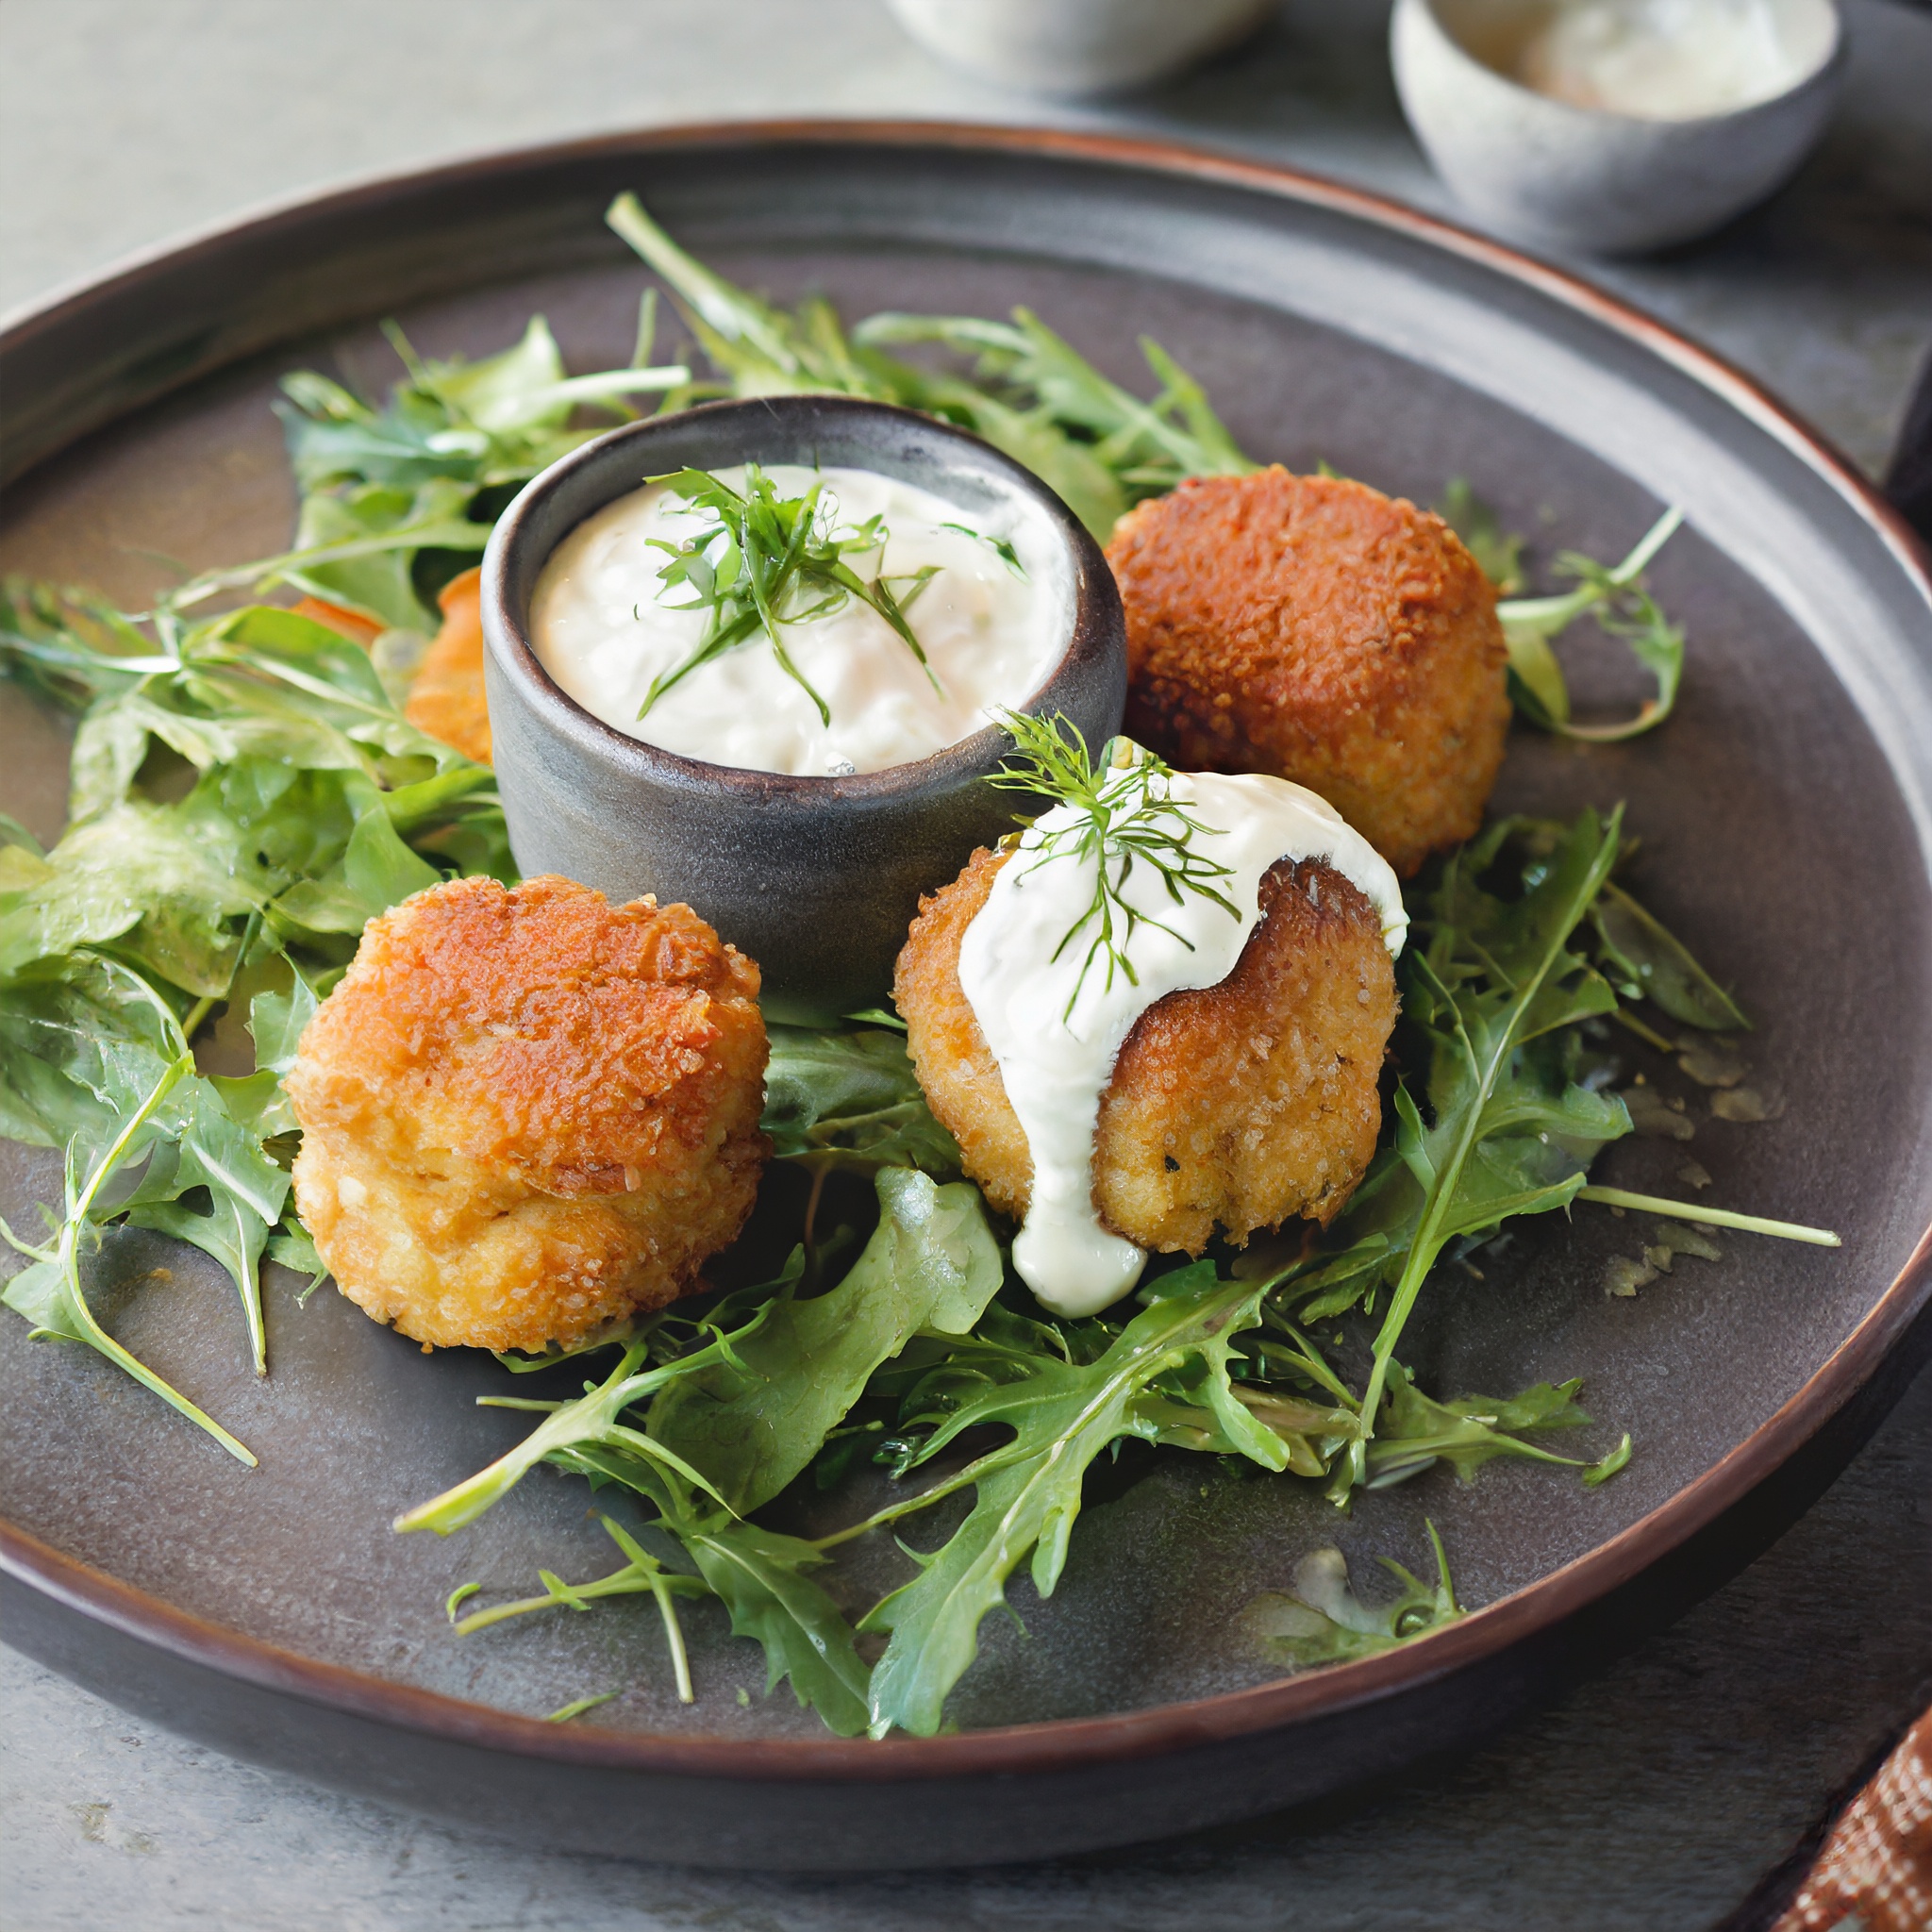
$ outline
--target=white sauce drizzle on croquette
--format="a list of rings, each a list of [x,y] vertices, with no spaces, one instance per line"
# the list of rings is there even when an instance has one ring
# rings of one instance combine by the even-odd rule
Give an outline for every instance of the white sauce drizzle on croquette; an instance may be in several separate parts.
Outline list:
[[[709,622],[687,585],[660,581],[668,553],[708,525],[662,481],[628,493],[591,515],[561,541],[541,572],[531,607],[530,636],[543,669],[571,698],[619,732],[672,752],[714,764],[808,776],[837,776],[877,771],[926,758],[986,728],[997,708],[1025,704],[1064,655],[1073,626],[1073,593],[1059,541],[1045,515],[1023,499],[968,509],[882,473],[835,466],[817,471],[774,463],[763,471],[783,498],[796,497],[822,481],[821,515],[828,530],[884,519],[884,547],[847,558],[862,581],[881,574],[895,585],[932,675],[877,612],[854,596],[818,615],[780,624],[786,651],[805,681],[825,701],[827,720],[761,632],[703,663],[652,699],[653,684],[691,659]],[[744,465],[711,473],[737,492],[747,487]],[[1019,568],[1004,559],[999,544],[1009,544]]]
[[[1118,898],[1141,915],[1126,943],[1134,975],[1082,968],[1086,943],[1066,944],[1069,925],[1094,895],[1101,856],[1075,849],[1090,816],[1075,806],[1055,806],[1026,829],[963,937],[958,964],[960,985],[1002,1074],[1008,1100],[1026,1136],[1033,1170],[1029,1209],[1013,1249],[1015,1269],[1046,1307],[1070,1318],[1095,1313],[1136,1286],[1146,1252],[1106,1228],[1093,1206],[1092,1158],[1101,1100],[1123,1045],[1142,1013],[1171,991],[1216,986],[1231,973],[1258,920],[1260,881],[1278,859],[1323,861],[1357,887],[1377,909],[1390,953],[1399,954],[1408,924],[1396,877],[1387,862],[1317,793],[1273,776],[1176,774],[1151,781],[1198,823],[1190,849],[1230,868],[1215,884],[1239,915],[1204,894],[1185,891],[1176,904],[1155,868],[1108,858]]]

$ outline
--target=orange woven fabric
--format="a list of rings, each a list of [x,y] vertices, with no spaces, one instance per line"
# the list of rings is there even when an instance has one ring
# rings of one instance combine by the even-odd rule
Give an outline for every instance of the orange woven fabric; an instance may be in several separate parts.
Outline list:
[[[1827,1932],[1854,1913],[1861,1932],[1925,1932],[1932,1927],[1932,1711],[1926,1712],[1837,1822],[1817,1861],[1774,1932]]]

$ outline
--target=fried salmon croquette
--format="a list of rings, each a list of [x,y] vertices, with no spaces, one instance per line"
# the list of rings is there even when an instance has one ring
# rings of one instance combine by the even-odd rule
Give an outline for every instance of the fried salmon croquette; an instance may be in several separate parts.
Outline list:
[[[484,687],[484,643],[480,613],[480,569],[470,569],[452,580],[439,595],[443,623],[413,679],[405,709],[408,721],[428,735],[441,741],[479,764],[492,762],[493,742]]]
[[[1379,1072],[1397,1011],[1393,972],[1377,911],[1364,894],[1324,863],[1279,861],[1262,877],[1259,920],[1230,975],[1210,989],[1172,992],[1150,1007],[1128,1034],[1102,1099],[1093,1152],[1093,1202],[1108,1228],[1144,1249],[1199,1255],[1217,1226],[1235,1242],[1297,1215],[1326,1224],[1345,1203],[1373,1157],[1380,1124]],[[981,849],[956,881],[924,902],[897,963],[894,996],[927,1104],[959,1142],[965,1168],[994,1206],[1018,1220],[1028,1210],[1033,1169],[1027,1141],[958,977],[960,944],[1007,858]]]
[[[735,1237],[750,1211],[769,1144],[758,1128],[767,1050],[756,969],[685,905],[609,905],[600,893],[558,877],[537,877],[509,891],[491,879],[466,878],[423,891],[368,925],[354,962],[306,1029],[286,1088],[305,1135],[293,1173],[299,1211],[342,1291],[372,1316],[425,1343],[529,1350],[575,1342],[616,1318],[659,1307],[697,1288],[700,1264]]]
[[[1125,730],[1186,769],[1268,773],[1307,786],[1329,801],[1406,877],[1430,854],[1474,836],[1500,764],[1510,711],[1506,684],[1507,653],[1491,584],[1442,519],[1351,480],[1292,475],[1278,467],[1243,476],[1196,478],[1123,517],[1107,550],[1124,601],[1131,675]]]

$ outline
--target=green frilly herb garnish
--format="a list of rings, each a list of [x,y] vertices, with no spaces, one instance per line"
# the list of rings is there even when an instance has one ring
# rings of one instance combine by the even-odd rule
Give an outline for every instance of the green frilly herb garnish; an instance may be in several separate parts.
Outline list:
[[[1163,759],[1122,738],[1111,741],[1096,764],[1078,728],[1061,715],[1050,721],[1008,710],[1001,720],[1015,747],[991,785],[1046,797],[1077,814],[1074,824],[1039,834],[1036,843],[1021,846],[1029,874],[1052,864],[1091,865],[1092,892],[1051,957],[1056,962],[1085,936],[1087,949],[1065,1011],[1070,1015],[1095,964],[1103,966],[1108,990],[1118,974],[1133,986],[1140,982],[1131,956],[1132,936],[1139,925],[1150,924],[1194,951],[1185,935],[1136,907],[1124,890],[1137,865],[1156,874],[1170,902],[1180,907],[1190,894],[1208,900],[1237,920],[1241,912],[1221,888],[1233,870],[1194,848],[1193,840],[1208,828],[1168,791],[1175,773]]]
[[[761,633],[769,639],[780,667],[808,693],[824,724],[830,724],[830,708],[787,652],[783,630],[832,614],[855,597],[876,614],[912,653],[937,691],[941,689],[905,611],[938,571],[932,564],[903,577],[859,577],[846,558],[882,552],[890,533],[877,515],[854,527],[840,528],[823,478],[795,497],[781,496],[771,478],[753,463],[741,494],[714,475],[691,468],[650,481],[664,484],[709,525],[680,544],[648,540],[671,558],[658,575],[666,587],[690,589],[691,600],[666,608],[707,611],[707,627],[697,646],[679,665],[655,678],[637,715],[642,719],[663,694],[701,666]]]

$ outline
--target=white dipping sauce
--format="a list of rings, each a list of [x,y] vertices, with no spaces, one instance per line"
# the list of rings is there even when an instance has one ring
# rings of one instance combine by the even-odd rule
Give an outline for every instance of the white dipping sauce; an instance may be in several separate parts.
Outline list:
[[[830,709],[826,724],[807,691],[779,664],[771,639],[760,630],[663,691],[645,717],[638,716],[655,679],[686,662],[706,632],[708,611],[668,608],[692,601],[690,586],[661,584],[658,574],[671,559],[649,540],[680,545],[717,523],[657,483],[614,501],[574,530],[546,561],[533,600],[529,631],[541,663],[564,692],[616,730],[677,754],[723,765],[818,777],[870,772],[925,758],[985,728],[992,709],[1021,707],[1048,678],[1071,639],[1074,601],[1059,539],[1042,511],[1017,495],[998,508],[967,509],[902,481],[865,470],[770,465],[764,470],[782,499],[801,495],[817,480],[840,532],[881,514],[888,532],[882,554],[848,552],[844,559],[861,579],[908,577],[929,564],[939,569],[905,609],[940,689],[900,637],[858,597],[822,617],[780,627],[787,654]],[[985,538],[1010,542],[1025,575],[1019,575]],[[711,473],[742,494],[743,466]]]
[[[1518,75],[1538,92],[1574,106],[1657,120],[1692,119],[1729,112],[1787,92],[1818,65],[1824,51],[1796,42],[1772,0],[1563,0],[1524,47]]]
[[[964,936],[959,960],[961,987],[1000,1069],[1008,1096],[1026,1135],[1033,1169],[1029,1211],[1012,1251],[1016,1270],[1046,1307],[1068,1317],[1091,1314],[1120,1299],[1138,1282],[1146,1254],[1103,1226],[1092,1202],[1092,1157],[1100,1103],[1125,1039],[1142,1013],[1172,991],[1215,986],[1232,972],[1259,917],[1259,882],[1277,860],[1320,859],[1357,887],[1376,908],[1391,955],[1399,953],[1408,924],[1397,881],[1388,863],[1318,794],[1269,775],[1175,774],[1163,791],[1157,777],[1154,793],[1186,805],[1201,826],[1189,849],[1231,868],[1231,875],[1211,882],[1241,916],[1191,891],[1175,905],[1156,870],[1141,863],[1118,878],[1124,900],[1143,916],[1127,947],[1139,984],[1096,958],[1075,996],[1091,926],[1054,958],[1074,919],[1094,898],[1099,859],[1073,849],[1087,816],[1072,806],[1056,806],[1025,830]]]

